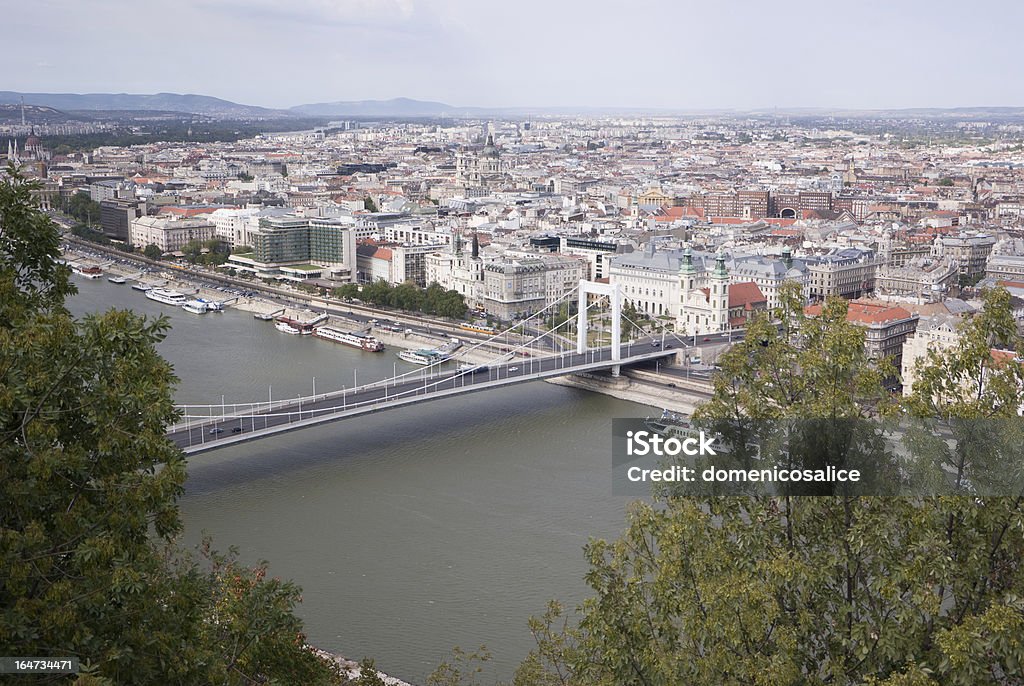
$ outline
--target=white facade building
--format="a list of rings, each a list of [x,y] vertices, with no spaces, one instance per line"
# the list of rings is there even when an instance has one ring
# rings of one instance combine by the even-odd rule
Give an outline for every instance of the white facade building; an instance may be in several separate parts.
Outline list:
[[[129,241],[133,246],[144,248],[151,244],[156,245],[163,252],[178,252],[187,244],[193,241],[207,241],[215,238],[215,225],[205,218],[185,218],[181,219],[163,216],[147,216],[135,219],[131,224]]]

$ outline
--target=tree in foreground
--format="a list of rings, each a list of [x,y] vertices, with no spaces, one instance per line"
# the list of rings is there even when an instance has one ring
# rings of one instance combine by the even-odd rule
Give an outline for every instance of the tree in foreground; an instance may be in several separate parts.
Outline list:
[[[300,595],[292,584],[265,578],[265,566],[249,569],[204,547],[202,561],[180,553],[173,544],[181,528],[177,504],[186,477],[184,456],[165,436],[165,427],[178,417],[171,396],[176,377],[154,348],[169,328],[165,319],[151,321],[127,311],[111,311],[76,322],[63,307],[64,298],[72,292],[67,268],[58,264],[59,235],[54,224],[31,203],[31,186],[11,167],[0,184],[0,644],[5,655],[78,657],[85,668],[82,683],[338,683],[337,671],[306,648],[300,623],[292,611]]]
[[[538,646],[515,674],[515,686],[647,686],[677,684],[865,684],[896,686],[955,684],[1020,684],[1024,682],[1024,517],[1021,497],[664,497],[631,506],[626,532],[615,541],[592,540],[585,549],[590,568],[585,579],[593,592],[572,618],[558,603],[530,622]],[[882,381],[890,372],[865,365],[862,334],[846,325],[842,303],[829,303],[817,325],[794,309],[784,314],[782,329],[763,322],[752,326],[745,342],[724,357],[713,400],[702,409],[706,419],[725,420],[749,414],[779,418],[803,413],[854,416],[883,413],[887,396]],[[985,310],[965,325],[963,345],[933,357],[922,375],[926,382],[911,408],[934,401],[931,391],[948,390],[929,410],[970,416],[981,413],[1015,417],[1024,397],[1016,372],[1005,366],[983,378],[977,372],[993,341],[1008,334],[1008,299],[996,294],[986,297]],[[959,395],[963,377],[980,382],[968,395]]]

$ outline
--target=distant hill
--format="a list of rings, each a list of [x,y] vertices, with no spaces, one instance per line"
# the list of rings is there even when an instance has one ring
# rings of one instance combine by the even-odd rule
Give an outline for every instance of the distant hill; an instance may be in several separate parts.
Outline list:
[[[334,101],[298,105],[287,109],[274,109],[242,104],[206,95],[165,93],[148,94],[72,93],[27,93],[0,91],[0,106],[15,106],[14,110],[0,110],[0,117],[12,123],[20,118],[19,107],[23,97],[26,106],[52,110],[31,115],[34,121],[55,121],[70,115],[78,119],[97,113],[96,118],[110,118],[117,113],[127,116],[137,113],[188,113],[223,119],[277,119],[309,117],[398,118],[418,118],[457,117],[480,118],[508,116],[523,117],[552,115],[567,116],[579,115],[600,116],[623,115],[762,117],[791,116],[795,117],[884,118],[902,119],[1018,121],[1024,120],[1024,107],[975,107],[860,110],[822,107],[758,108],[746,111],[705,108],[601,107],[558,106],[538,107],[468,107],[401,97],[385,100]]]
[[[142,111],[167,111],[199,114],[223,118],[256,118],[290,116],[287,111],[244,105],[205,95],[167,93],[147,94],[112,94],[100,93],[82,94],[60,93],[23,93],[0,90],[0,104],[20,104],[23,97],[26,105],[34,105],[62,110],[75,110],[104,111],[119,110]]]
[[[46,124],[63,123],[75,119],[71,115],[51,107],[25,104],[25,121],[35,124],[46,123]],[[0,124],[16,125],[21,123],[22,115],[22,109],[20,103],[16,104],[0,104]]]
[[[457,108],[440,102],[422,101],[400,97],[388,100],[339,101],[298,105],[288,110],[296,114],[311,116],[355,116],[366,117],[380,116],[403,117],[425,117],[448,116],[475,108]]]

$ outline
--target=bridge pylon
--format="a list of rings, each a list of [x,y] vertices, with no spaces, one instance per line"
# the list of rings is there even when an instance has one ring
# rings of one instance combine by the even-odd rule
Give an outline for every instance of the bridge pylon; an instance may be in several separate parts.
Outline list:
[[[618,283],[607,284],[580,280],[578,293],[579,301],[577,319],[577,353],[582,354],[588,350],[587,337],[588,330],[587,299],[589,294],[608,296],[611,304],[612,331],[611,358],[614,362],[621,360],[621,316],[622,300],[621,289]],[[612,368],[612,375],[617,377],[620,373],[620,365],[616,364]]]

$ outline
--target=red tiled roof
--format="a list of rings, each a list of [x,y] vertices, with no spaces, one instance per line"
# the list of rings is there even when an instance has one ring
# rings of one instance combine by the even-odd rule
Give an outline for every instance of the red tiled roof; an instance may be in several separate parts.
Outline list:
[[[756,303],[768,302],[767,300],[755,282],[732,283],[728,288],[729,304],[730,309],[742,306],[749,309]]]
[[[1005,350],[991,349],[991,356],[994,363],[1001,364],[1013,361],[1016,357],[1016,352]]]
[[[868,324],[883,323],[905,319],[909,319],[912,315],[909,311],[901,307],[889,306],[880,304],[857,301],[853,301],[848,304],[847,321],[860,324]],[[822,305],[813,305],[805,308],[805,315],[810,316],[819,316],[822,311]]]

